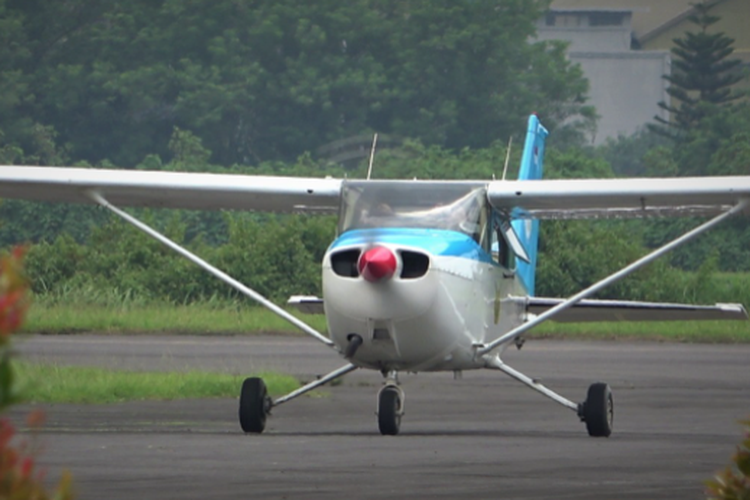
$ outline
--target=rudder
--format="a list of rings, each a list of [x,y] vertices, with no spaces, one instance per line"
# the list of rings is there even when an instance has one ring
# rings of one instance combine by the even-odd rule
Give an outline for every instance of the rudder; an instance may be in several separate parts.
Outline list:
[[[543,172],[543,162],[545,146],[545,142],[548,132],[543,126],[536,115],[530,115],[528,122],[527,133],[519,171],[518,180],[537,180],[542,178]],[[515,219],[511,223],[515,232],[526,251],[530,262],[518,261],[516,272],[525,286],[528,294],[533,296],[535,288],[535,273],[536,269],[539,231],[539,221],[535,219]]]

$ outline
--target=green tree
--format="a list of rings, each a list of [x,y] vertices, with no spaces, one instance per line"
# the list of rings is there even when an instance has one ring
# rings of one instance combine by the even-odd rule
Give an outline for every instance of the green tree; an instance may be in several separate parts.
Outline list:
[[[750,103],[744,102],[728,108],[715,110],[711,115],[703,118],[699,125],[688,133],[678,147],[674,147],[674,155],[682,175],[746,175],[750,170],[747,154],[742,151],[750,125]]]
[[[107,160],[131,168],[149,155],[170,159],[170,140],[176,127],[194,134],[211,153],[211,162],[225,166],[275,160],[289,161],[332,140],[376,130],[450,148],[483,147],[517,132],[526,114],[537,110],[551,129],[579,114],[590,122],[593,110],[584,104],[587,85],[579,67],[569,63],[560,44],[527,42],[534,33],[534,25],[548,2],[542,0],[458,1],[412,0],[408,2],[366,0],[307,2],[300,0],[211,1],[207,0],[114,1],[76,0],[49,3],[38,0],[0,0],[0,33],[8,42],[0,66],[8,90],[0,98],[0,129],[5,129],[5,142],[35,155],[31,137],[9,129],[5,123],[41,124],[69,156],[95,164]]]
[[[696,32],[686,32],[684,36],[673,40],[675,46],[670,50],[674,56],[672,64],[672,74],[663,76],[670,83],[667,92],[672,99],[672,103],[660,102],[659,107],[670,113],[671,119],[655,117],[660,126],[651,126],[654,130],[674,138],[682,138],[685,132],[692,130],[706,117],[715,111],[717,107],[726,106],[740,97],[740,93],[732,89],[732,86],[742,80],[744,76],[739,70],[740,59],[729,59],[734,50],[733,46],[734,40],[723,33],[710,33],[710,27],[721,18],[709,14],[710,6],[704,3],[698,3],[693,5],[697,12],[688,19],[700,29]]]
[[[527,43],[535,33],[534,25],[548,2],[509,0],[498,2],[412,0],[408,2],[379,3],[386,18],[389,35],[381,56],[389,85],[388,100],[370,124],[375,129],[421,140],[427,144],[438,144],[452,149],[486,147],[497,139],[505,140],[516,133],[530,112],[537,111],[550,129],[558,128],[566,118],[582,115],[591,118],[592,110],[583,104],[588,85],[579,67],[571,64],[565,56],[564,46],[554,43]]]
[[[19,160],[22,154],[19,140],[32,124],[32,120],[28,116],[23,119],[17,111],[28,103],[28,80],[23,68],[31,55],[26,42],[22,21],[22,17],[7,6],[7,0],[0,0],[0,164],[10,164]]]
[[[610,164],[615,175],[619,177],[642,177],[654,174],[646,168],[645,158],[658,148],[662,147],[671,152],[671,142],[663,136],[655,133],[645,127],[629,137],[621,135],[616,138],[609,138],[600,146],[596,150],[596,154],[602,158]]]

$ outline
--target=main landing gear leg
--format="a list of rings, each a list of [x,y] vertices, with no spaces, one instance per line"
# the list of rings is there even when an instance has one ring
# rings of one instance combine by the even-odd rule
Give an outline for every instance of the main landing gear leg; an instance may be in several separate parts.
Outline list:
[[[242,430],[246,433],[263,433],[267,417],[270,413],[271,409],[302,395],[322,385],[357,369],[356,365],[348,364],[288,394],[273,401],[268,395],[265,384],[262,379],[255,377],[246,379],[243,384],[240,396],[239,419]]]
[[[604,383],[593,383],[589,388],[586,401],[577,404],[558,394],[537,381],[514,369],[503,362],[499,355],[487,360],[487,367],[499,370],[556,402],[577,413],[582,422],[585,422],[589,435],[593,437],[609,437],[613,428],[614,409],[612,393],[610,387]]]
[[[405,395],[399,384],[396,371],[390,371],[383,374],[386,378],[384,385],[378,393],[378,401],[377,412],[379,429],[382,435],[398,435],[400,428],[401,418],[404,413],[404,405]]]

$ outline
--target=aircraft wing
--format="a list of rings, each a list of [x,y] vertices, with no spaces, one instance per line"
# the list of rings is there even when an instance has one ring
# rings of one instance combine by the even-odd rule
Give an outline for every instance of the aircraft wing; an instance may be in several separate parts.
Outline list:
[[[517,218],[529,217],[542,219],[567,218],[641,217],[653,215],[708,215],[720,213],[744,199],[750,199],[750,176],[726,176],[722,177],[645,178],[615,179],[592,179],[493,181],[488,184],[488,199],[494,207]]]
[[[748,320],[748,314],[742,304],[718,304],[710,306],[664,303],[584,299],[573,306],[557,314],[549,321],[564,322],[595,322],[618,321],[681,321],[704,320]],[[537,315],[566,300],[558,298],[527,297],[518,299],[525,302],[527,312]]]
[[[113,204],[122,206],[200,209],[230,209],[286,212],[305,211],[333,212],[337,210],[343,180],[337,179],[155,171],[114,170],[62,167],[0,166],[0,198],[13,198],[43,201],[92,203],[86,192],[96,191]],[[493,206],[516,217],[552,218],[641,217],[651,215],[705,215],[722,212],[743,199],[750,199],[750,176],[723,177],[543,180],[487,181],[488,197]]]
[[[115,205],[135,207],[256,210],[280,212],[316,211],[331,212],[338,211],[341,180],[335,179],[238,175],[234,174],[189,173],[158,171],[116,170],[58,167],[0,166],[0,198],[14,198],[41,201],[61,202],[94,203],[86,194],[91,191],[97,192]]]

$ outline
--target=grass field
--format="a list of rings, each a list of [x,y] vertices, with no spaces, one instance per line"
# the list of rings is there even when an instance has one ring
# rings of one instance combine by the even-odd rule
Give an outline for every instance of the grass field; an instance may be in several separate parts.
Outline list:
[[[291,332],[297,331],[289,323],[263,308],[231,303],[196,303],[188,305],[156,304],[118,305],[44,303],[38,300],[30,309],[24,329],[28,332],[55,333],[95,332],[104,333],[130,333],[153,332],[204,334],[209,333],[258,333]],[[325,319],[321,316],[304,315],[297,315],[320,331],[326,331]]]
[[[600,323],[558,323],[548,322],[532,330],[528,335],[540,338],[560,338],[602,340],[639,340],[689,342],[702,343],[750,343],[750,322],[738,321],[680,321],[678,322],[622,322]]]
[[[179,305],[124,304],[118,305],[47,303],[41,299],[31,307],[24,332],[61,333],[91,332],[104,333],[135,333],[154,332],[196,334],[258,334],[265,333],[302,334],[283,320],[263,308],[233,303],[214,302]],[[692,342],[750,342],[750,322],[736,321],[700,321],[696,322],[634,322],[573,324],[548,322],[533,330],[527,335],[549,338],[592,339],[629,339]],[[323,316],[307,315],[297,315],[320,331],[326,332],[326,325]]]
[[[28,402],[43,403],[110,403],[135,400],[166,400],[223,397],[236,397],[245,376],[202,372],[175,372],[161,373],[118,371],[98,368],[62,366],[51,364],[41,364],[18,361],[13,364],[23,400]],[[269,373],[258,375],[263,377],[270,393],[275,395],[287,393],[299,387],[299,383],[293,376]]]

